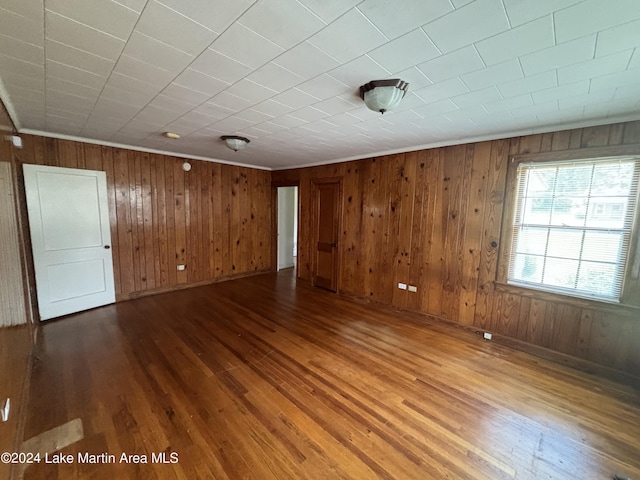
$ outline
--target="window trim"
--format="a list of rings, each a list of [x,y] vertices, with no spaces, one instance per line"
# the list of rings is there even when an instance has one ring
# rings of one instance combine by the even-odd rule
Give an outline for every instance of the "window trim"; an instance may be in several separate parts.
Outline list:
[[[640,146],[636,145],[629,146],[586,148],[566,151],[515,155],[509,156],[506,181],[500,240],[501,247],[498,254],[498,267],[496,271],[496,284],[500,286],[500,290],[518,292],[529,291],[533,295],[539,294],[546,297],[556,297],[578,303],[588,302],[597,305],[628,306],[634,309],[640,307],[640,188],[638,188],[638,197],[636,201],[636,210],[633,222],[621,293],[619,301],[587,297],[566,292],[519,284],[508,283],[509,266],[513,234],[518,183],[517,179],[518,167],[521,163],[527,163],[538,162],[542,163],[566,160],[591,160],[604,157],[619,157],[640,156]]]

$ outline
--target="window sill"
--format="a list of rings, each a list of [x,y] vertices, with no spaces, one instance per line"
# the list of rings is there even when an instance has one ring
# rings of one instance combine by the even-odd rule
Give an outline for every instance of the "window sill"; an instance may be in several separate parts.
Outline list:
[[[560,293],[555,293],[522,286],[509,284],[495,281],[495,291],[500,293],[513,294],[525,297],[539,299],[547,301],[566,304],[581,308],[586,308],[616,313],[628,312],[637,315],[640,310],[640,306],[628,304],[602,301],[577,297]]]

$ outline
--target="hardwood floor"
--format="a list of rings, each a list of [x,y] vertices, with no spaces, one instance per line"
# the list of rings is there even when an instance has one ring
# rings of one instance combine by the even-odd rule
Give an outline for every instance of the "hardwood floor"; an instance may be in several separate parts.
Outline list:
[[[640,479],[640,392],[482,339],[477,336],[422,316],[356,303],[305,284],[296,286],[291,270],[129,301],[44,324],[40,333],[32,379],[25,440],[80,417],[85,437],[61,451],[73,455],[74,464],[33,464],[26,469],[24,479],[156,479],[432,479],[606,479],[616,472]],[[78,453],[114,454],[116,463],[99,464],[78,463]],[[151,463],[151,453],[177,452],[178,463]],[[148,455],[149,464],[119,463],[122,453]]]

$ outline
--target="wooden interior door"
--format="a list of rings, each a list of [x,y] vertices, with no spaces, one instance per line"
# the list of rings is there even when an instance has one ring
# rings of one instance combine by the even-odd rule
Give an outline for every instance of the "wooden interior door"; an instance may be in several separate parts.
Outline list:
[[[336,292],[337,288],[338,268],[338,245],[339,223],[339,205],[340,183],[336,182],[316,184],[317,221],[316,226],[316,249],[314,265],[315,269],[313,277],[315,285]]]

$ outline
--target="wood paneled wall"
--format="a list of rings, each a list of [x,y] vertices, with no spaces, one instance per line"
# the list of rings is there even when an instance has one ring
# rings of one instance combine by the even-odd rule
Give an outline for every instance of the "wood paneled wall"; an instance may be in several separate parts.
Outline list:
[[[17,169],[24,163],[106,171],[107,178],[115,281],[117,299],[127,299],[147,293],[163,291],[271,269],[271,195],[270,172],[190,159],[192,168],[188,173],[182,170],[183,158],[29,135],[23,135],[24,149],[12,151]],[[178,264],[187,265],[184,271],[177,271]]]
[[[640,122],[627,123],[440,148],[317,167],[273,172],[273,181],[279,184],[298,183],[300,187],[300,223],[298,253],[298,276],[311,280],[310,264],[313,243],[309,236],[311,231],[311,181],[318,178],[342,177],[343,193],[339,289],[343,292],[404,308],[415,310],[519,340],[640,376],[640,310],[575,300],[568,297],[497,285],[496,279],[509,155],[530,153],[553,152],[622,145],[640,145]],[[418,286],[418,293],[400,290],[396,287],[399,282]]]
[[[0,327],[19,325],[27,322],[23,284],[21,257],[15,201],[14,197],[13,180],[10,163],[6,161],[0,161],[0,269],[1,273],[0,278]]]

